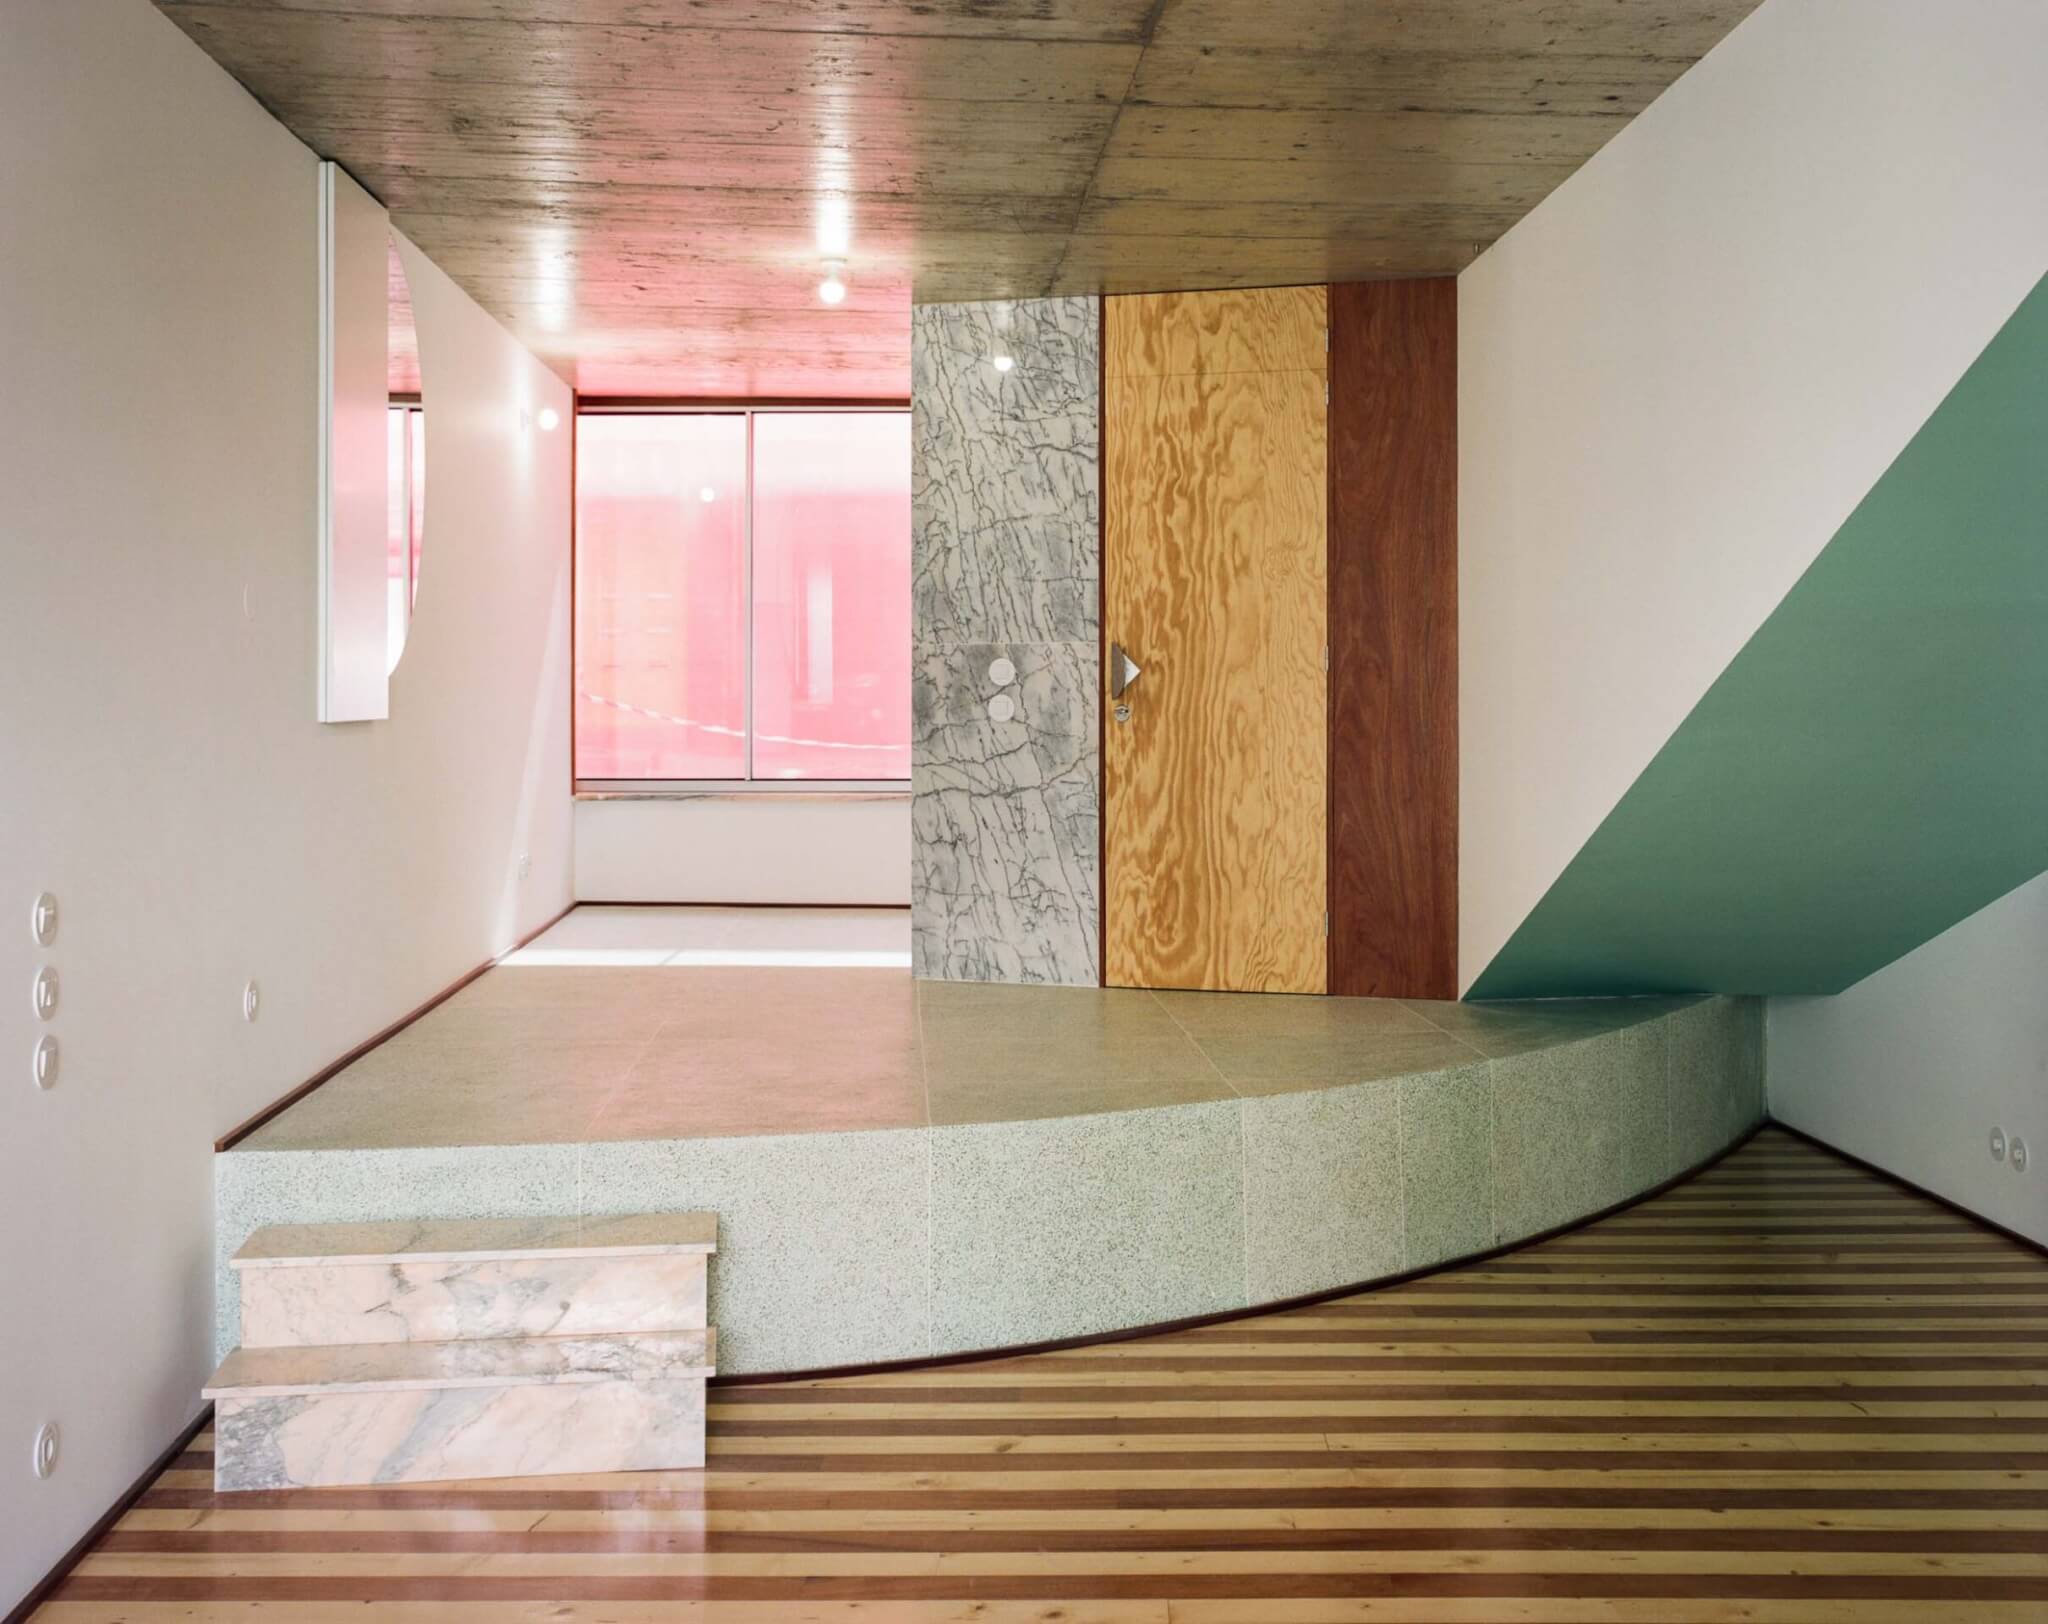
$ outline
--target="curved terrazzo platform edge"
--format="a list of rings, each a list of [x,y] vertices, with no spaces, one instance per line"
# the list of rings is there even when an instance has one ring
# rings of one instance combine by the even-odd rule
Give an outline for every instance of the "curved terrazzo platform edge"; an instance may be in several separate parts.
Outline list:
[[[724,1374],[785,1372],[949,1355],[1114,1332],[1267,1304],[1446,1263],[1589,1217],[1713,1159],[1763,1119],[1761,1006],[1755,999],[1645,1000],[1642,1020],[1487,1054],[1445,1069],[1339,1086],[1042,1120],[773,1136],[379,1150],[231,1151],[216,1157],[218,1343],[232,1348],[238,1304],[226,1259],[262,1223],[711,1209],[722,1223],[710,1294]]]

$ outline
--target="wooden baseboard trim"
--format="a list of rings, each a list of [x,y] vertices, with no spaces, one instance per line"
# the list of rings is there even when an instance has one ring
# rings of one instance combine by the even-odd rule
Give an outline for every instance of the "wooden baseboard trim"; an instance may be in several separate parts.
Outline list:
[[[576,907],[631,908],[680,908],[737,910],[778,909],[871,911],[910,911],[911,903],[809,902],[780,901],[762,902],[730,901],[676,901],[637,899],[578,899]]]
[[[352,1049],[302,1083],[255,1113],[214,1142],[215,1153],[227,1151],[339,1073],[452,997],[510,955],[545,933],[581,904],[573,902],[503,952],[477,966],[396,1021]]]
[[[132,1508],[158,1476],[178,1458],[212,1419],[214,1407],[210,1402],[203,1405],[197,1416],[68,1550],[34,1587],[0,1620],[0,1624],[23,1624],[47,1600],[97,1542]]]
[[[1244,1320],[1389,1287],[1487,1261],[1590,1225],[1651,1199],[1719,1164],[1770,1124],[1759,1122],[1713,1157],[1627,1199],[1567,1223],[1486,1250],[1387,1276],[1260,1304],[1101,1333],[950,1354],[783,1372],[713,1376],[707,1384],[713,1387],[767,1385],[835,1377],[907,1372],[970,1365],[1033,1354],[1068,1351]]]

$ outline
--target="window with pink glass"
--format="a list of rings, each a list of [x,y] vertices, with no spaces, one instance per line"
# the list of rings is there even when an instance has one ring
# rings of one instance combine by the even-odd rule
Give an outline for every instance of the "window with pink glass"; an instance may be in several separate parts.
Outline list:
[[[576,586],[576,776],[583,781],[741,781],[800,784],[899,781],[909,777],[910,555],[909,415],[901,411],[588,413],[578,419]]]

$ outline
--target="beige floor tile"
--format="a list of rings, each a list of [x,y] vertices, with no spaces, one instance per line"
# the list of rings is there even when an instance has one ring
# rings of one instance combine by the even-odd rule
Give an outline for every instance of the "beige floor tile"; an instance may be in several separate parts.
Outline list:
[[[256,1151],[571,1142],[581,1138],[598,1108],[641,1052],[642,1044],[482,1040],[453,1048],[402,1040],[407,1034],[369,1054],[251,1137],[245,1147]]]
[[[1473,1004],[1460,1002],[1408,1000],[1405,1007],[1493,1058],[1502,1058],[1615,1030],[1663,1015],[1694,1000],[1681,997],[1645,997],[1620,999],[1546,1000],[1512,1003]]]
[[[676,974],[661,965],[651,965],[508,963],[486,973],[433,1012],[487,1010],[610,1009],[660,998],[675,990]]]
[[[666,1001],[642,993],[625,996],[590,995],[577,1000],[528,1002],[504,1001],[465,1003],[459,997],[430,1012],[401,1035],[409,1044],[425,1049],[540,1043],[643,1043],[673,1017]]]
[[[1034,1120],[1189,1104],[1236,1097],[1235,1090],[1212,1070],[1205,1075],[1121,1079],[1076,1084],[1045,1077],[1024,1081],[979,1082],[966,1077],[935,1078],[930,1089],[931,1122],[937,1126]]]
[[[1215,1076],[1214,1071],[1193,1042],[1147,992],[1111,989],[1017,987],[921,982],[920,999],[927,1067],[934,1091],[956,1087],[1098,1087],[1111,1084],[1192,1084]]]
[[[1153,995],[1176,1022],[1200,1042],[1211,1037],[1286,1037],[1341,1042],[1379,1033],[1429,1030],[1428,1020],[1399,1000],[1296,995],[1162,990]]]
[[[868,1029],[860,1046],[849,1045],[828,1032],[796,1027],[765,1043],[761,1034],[699,1038],[675,1030],[647,1046],[600,1107],[588,1128],[589,1137],[608,1140],[821,1132],[921,1126],[927,1123],[923,1067],[908,1023],[884,1040]]]
[[[1473,1051],[1397,1000],[1163,991],[1155,995],[1164,1010],[1191,1034],[1205,1056],[1243,1094],[1258,1095],[1381,1079],[1477,1059]]]
[[[1242,1095],[1253,1096],[1378,1080],[1472,1063],[1481,1058],[1471,1047],[1445,1033],[1427,1029],[1359,1033],[1349,1037],[1210,1036],[1199,1040],[1202,1051]]]
[[[685,1029],[704,1035],[750,1036],[761,1042],[775,1042],[802,1029],[828,1028],[850,1042],[865,1030],[881,1039],[897,1032],[915,1032],[918,988],[906,970],[887,968],[752,966],[689,966],[663,969],[647,992],[651,1004],[665,1012],[665,1028]]]

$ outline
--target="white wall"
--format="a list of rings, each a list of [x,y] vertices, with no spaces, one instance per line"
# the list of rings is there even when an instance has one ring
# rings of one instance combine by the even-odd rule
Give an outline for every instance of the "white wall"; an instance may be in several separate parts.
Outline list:
[[[1460,277],[1461,984],[1469,985],[2048,266],[2047,4],[2025,0],[1770,0]]]
[[[910,801],[907,794],[880,796],[755,795],[582,798],[575,803],[575,890],[581,901],[910,905]]]
[[[520,403],[569,406],[566,390],[416,254],[409,255],[423,356],[430,489],[420,605],[385,723],[328,728],[315,723],[315,159],[143,0],[9,0],[0,59],[0,491],[0,990],[0,1527],[0,1607],[28,1588],[196,1412],[211,1350],[212,1138],[564,906],[568,899],[567,438],[520,429]],[[61,1082],[47,1095],[30,1086],[29,978],[45,957],[63,976]],[[26,1469],[33,1430],[50,1417],[64,1426],[61,1469],[39,1484]],[[46,954],[30,943],[28,903],[44,887],[61,898],[62,934]],[[240,987],[253,974],[263,985],[260,1020],[240,1020]]]
[[[2020,888],[1839,995],[1827,998],[1775,998],[1767,1001],[1769,1107],[1774,1117],[2048,1245],[2048,947],[2048,875]],[[2025,1173],[1992,1159],[1987,1145],[1993,1125],[2025,1138],[2030,1154]]]

